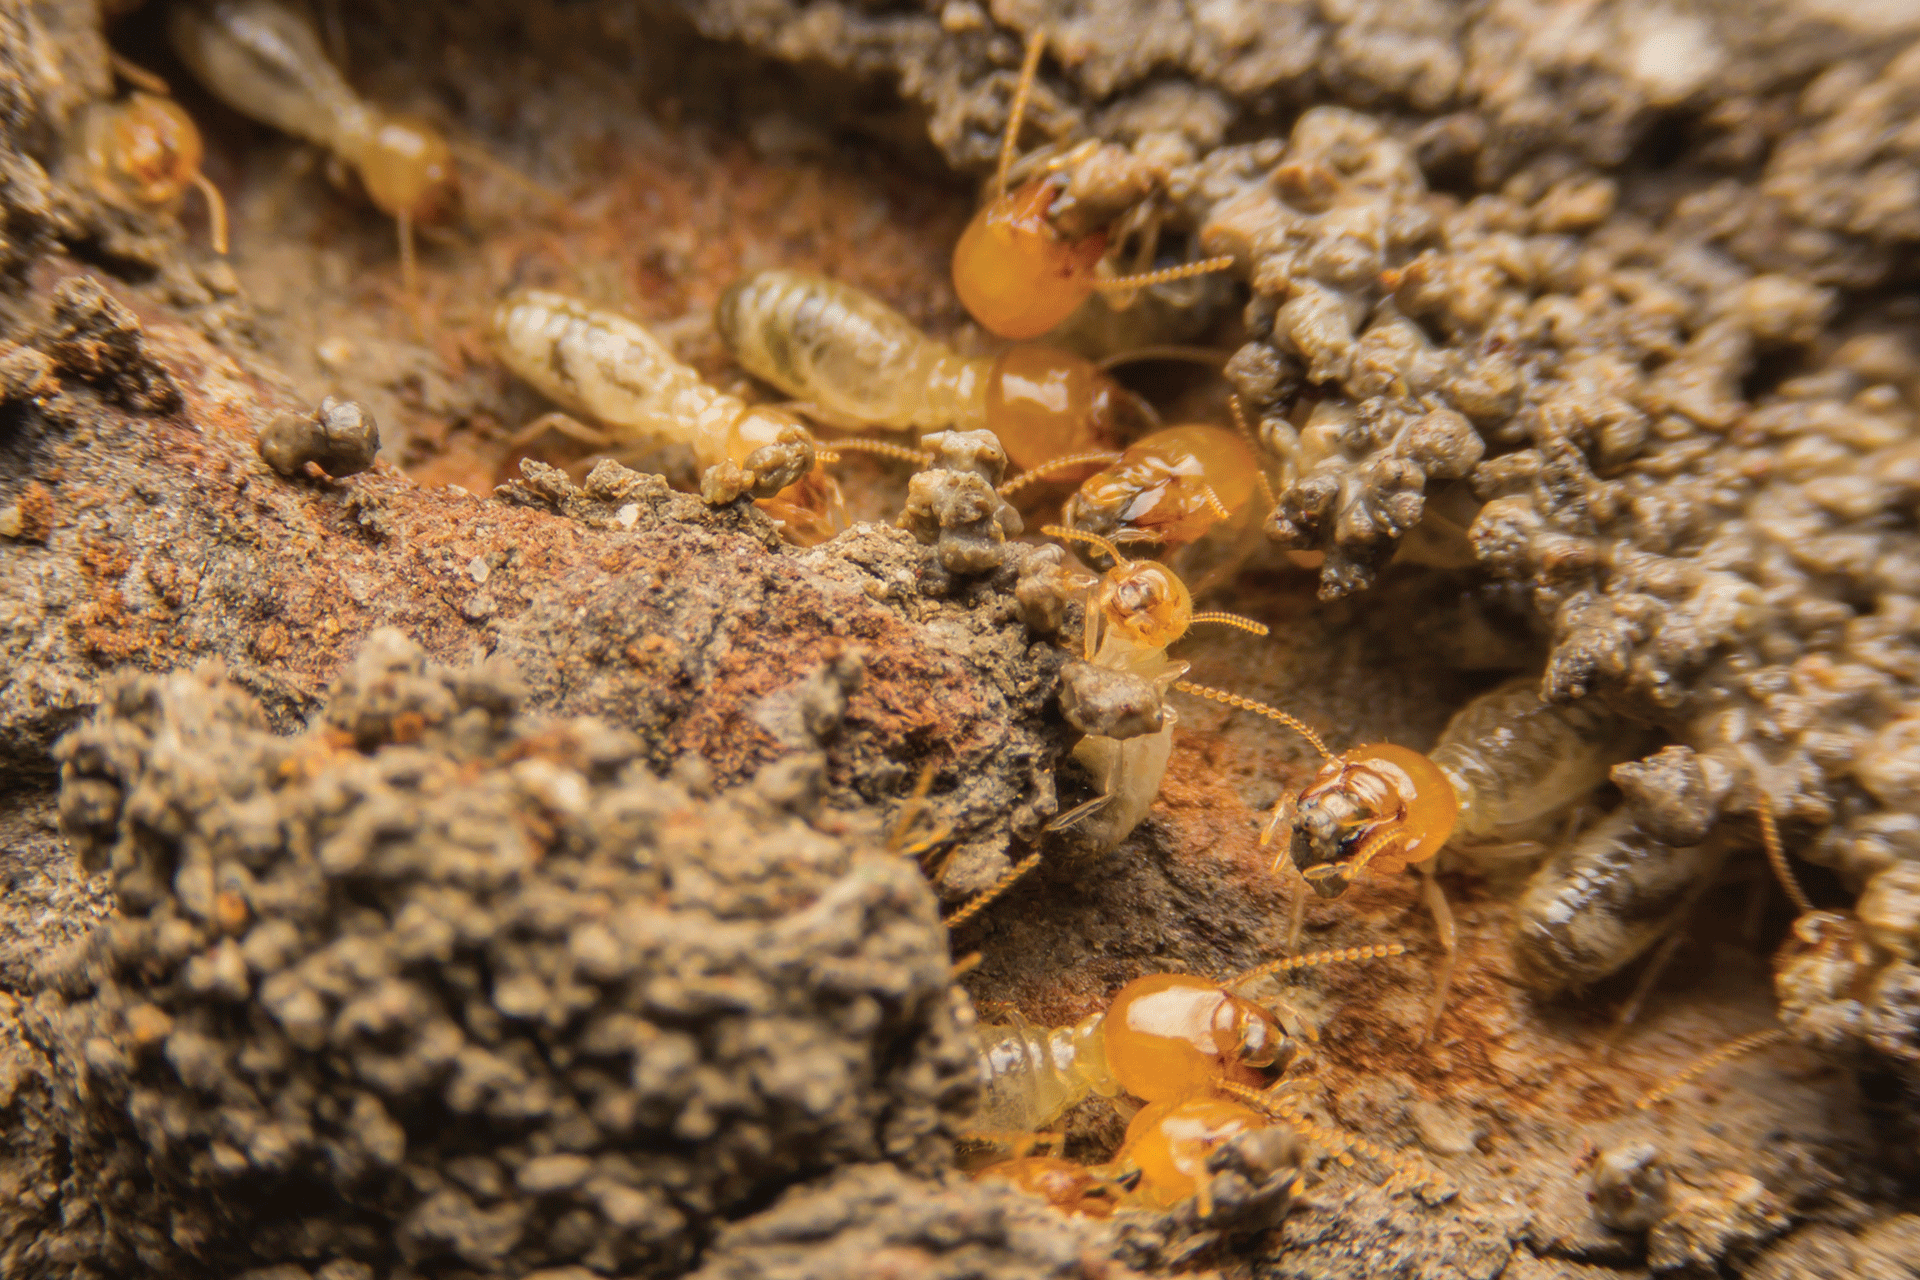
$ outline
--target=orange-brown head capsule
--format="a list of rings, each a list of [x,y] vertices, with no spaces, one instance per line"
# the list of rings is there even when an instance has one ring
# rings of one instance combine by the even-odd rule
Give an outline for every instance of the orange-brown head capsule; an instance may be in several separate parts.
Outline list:
[[[1084,482],[1062,511],[1067,526],[1095,533],[1124,544],[1133,536],[1145,538],[1164,548],[1192,543],[1221,521],[1242,513],[1253,494],[1260,463],[1245,440],[1234,432],[1197,423],[1160,430],[1133,443],[1117,462]]]
[[[951,271],[957,294],[975,320],[996,335],[1015,340],[1033,339],[1055,328],[1095,291],[1095,267],[1107,248],[1104,230],[1075,241],[1061,238],[1046,217],[1059,191],[1058,183],[1043,177],[999,196],[976,213],[955,247]]]
[[[1296,802],[1291,850],[1293,861],[1322,896],[1337,897],[1369,866],[1387,874],[1435,856],[1451,835],[1458,812],[1458,798],[1446,775],[1423,754],[1392,744],[1370,744],[1351,749],[1325,764]]]
[[[458,213],[460,189],[451,148],[442,134],[429,123],[408,116],[382,114],[359,146],[354,159],[370,201],[389,216],[404,215],[417,223],[430,224],[449,221]]]
[[[1116,1206],[1114,1185],[1091,1168],[1059,1157],[1021,1157],[991,1164],[972,1174],[975,1181],[1003,1181],[1024,1192],[1041,1197],[1061,1212],[1101,1218],[1109,1217]]]
[[[1169,1208],[1197,1195],[1207,1177],[1207,1160],[1222,1144],[1244,1133],[1270,1127],[1272,1120],[1247,1106],[1221,1097],[1199,1097],[1171,1103],[1158,1103],[1142,1109],[1130,1123],[1120,1159],[1140,1171],[1141,1178],[1134,1192],[1136,1200],[1155,1208]]]
[[[1106,634],[1115,635],[1140,648],[1163,650],[1184,635],[1194,614],[1190,592],[1182,580],[1163,565],[1148,561],[1136,561],[1117,566],[1106,574],[1093,603],[1102,620]]]
[[[1011,462],[1024,471],[1066,455],[1108,448],[1144,423],[1127,393],[1108,375],[1087,360],[1064,351],[1037,344],[1016,345],[994,359],[987,379],[984,425],[999,438]]]
[[[1292,1054],[1292,1046],[1276,1019],[1260,1006],[1236,996],[1204,978],[1180,973],[1144,976],[1123,987],[1110,1004],[1103,1026],[1104,1051],[1113,1077],[1127,1093],[1149,1102],[1168,1102],[1217,1091],[1223,1082],[1257,1089],[1269,1085]]]
[[[131,198],[150,207],[171,203],[198,178],[205,149],[199,130],[181,106],[169,99],[136,92],[114,110],[109,164],[115,184]]]

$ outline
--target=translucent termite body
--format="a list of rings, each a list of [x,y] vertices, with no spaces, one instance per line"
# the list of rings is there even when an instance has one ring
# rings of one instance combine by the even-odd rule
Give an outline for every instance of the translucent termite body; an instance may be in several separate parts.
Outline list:
[[[1062,456],[1111,446],[1136,419],[1129,395],[1089,360],[1041,346],[1016,346],[996,356],[967,357],[926,336],[897,311],[855,287],[801,271],[768,270],[738,280],[725,291],[715,309],[715,324],[724,342],[745,370],[810,405],[822,419],[840,426],[930,431],[945,428],[993,431],[1014,463],[1025,470]]]
[[[412,278],[412,226],[450,220],[458,210],[459,188],[451,148],[442,134],[427,122],[387,111],[361,100],[326,55],[319,37],[303,15],[276,0],[203,0],[173,5],[168,25],[175,51],[208,91],[238,112],[329,151],[357,173],[370,201],[399,224],[403,270]]]
[[[589,415],[627,444],[681,444],[690,448],[703,474],[703,496],[714,502],[729,501],[743,493],[798,502],[810,501],[807,494],[780,492],[798,486],[813,468],[812,437],[794,417],[778,409],[751,405],[711,387],[637,322],[561,294],[519,290],[503,299],[492,314],[490,334],[495,350],[508,368],[563,408]]]
[[[1611,766],[1631,758],[1641,735],[1595,703],[1542,704],[1535,680],[1522,676],[1472,700],[1451,718],[1428,757],[1444,773],[1458,800],[1457,830],[1465,837],[1494,838],[1561,811],[1585,798],[1606,781]]]
[[[1690,846],[1669,846],[1641,830],[1627,806],[1619,807],[1570,841],[1554,849],[1529,879],[1516,908],[1511,946],[1517,975],[1532,990],[1549,995],[1585,987],[1622,969],[1674,930],[1724,855],[1724,842],[1714,839]]]
[[[1043,1128],[1091,1095],[1110,1097],[1124,1093],[1147,1102],[1174,1101],[1216,1090],[1223,1083],[1260,1089],[1270,1083],[1293,1053],[1291,1042],[1273,1014],[1203,977],[1164,973],[1135,979],[1117,992],[1108,1007],[1067,1028],[1045,1029],[1023,1023],[980,1030],[982,1098],[976,1121],[981,1128],[1002,1133],[1033,1133]]]

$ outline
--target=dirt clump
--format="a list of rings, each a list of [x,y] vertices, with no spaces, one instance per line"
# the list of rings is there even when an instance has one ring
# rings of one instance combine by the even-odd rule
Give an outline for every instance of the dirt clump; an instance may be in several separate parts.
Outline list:
[[[396,631],[371,637],[307,733],[272,735],[257,704],[217,670],[119,681],[99,716],[63,743],[62,821],[86,867],[106,866],[119,913],[67,953],[18,1025],[53,1071],[31,1087],[39,1124],[66,1124],[73,1149],[97,1153],[108,1134],[121,1145],[105,1167],[37,1168],[16,1147],[13,1185],[111,1176],[131,1160],[152,1173],[76,1214],[72,1195],[9,1207],[8,1271],[26,1274],[70,1258],[104,1270],[177,1274],[299,1261],[506,1274],[564,1264],[646,1275],[684,1270],[719,1223],[749,1212],[773,1190],[844,1164],[887,1160],[922,1174],[938,1168],[973,1089],[972,1048],[946,982],[946,950],[930,893],[910,865],[809,825],[810,793],[795,777],[824,767],[816,755],[773,765],[756,786],[707,799],[651,775],[634,736],[588,719],[543,721],[522,716],[523,687],[500,662],[462,672],[435,667]]]

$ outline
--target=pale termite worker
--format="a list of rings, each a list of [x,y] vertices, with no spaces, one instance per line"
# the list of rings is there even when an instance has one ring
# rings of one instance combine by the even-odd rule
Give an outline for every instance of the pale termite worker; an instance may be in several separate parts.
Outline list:
[[[1186,674],[1189,663],[1169,658],[1167,649],[1197,623],[1220,623],[1265,636],[1265,625],[1223,611],[1194,612],[1189,589],[1174,571],[1160,563],[1130,560],[1114,544],[1095,535],[1048,525],[1046,535],[1089,544],[1105,552],[1113,561],[1087,605],[1083,644],[1084,660],[1094,666],[1142,678],[1163,694]],[[1101,794],[1054,820],[1052,830],[1076,826],[1097,850],[1112,849],[1138,826],[1157,795],[1170,756],[1177,713],[1169,706],[1163,708],[1159,730],[1122,738],[1087,732],[1073,753]]]
[[[1457,943],[1452,914],[1433,871],[1435,857],[1457,834],[1484,840],[1521,830],[1588,797],[1606,778],[1611,765],[1631,757],[1639,734],[1609,715],[1585,704],[1558,706],[1541,703],[1529,681],[1513,681],[1475,699],[1454,716],[1429,754],[1391,743],[1362,744],[1334,755],[1295,718],[1253,702],[1198,689],[1188,691],[1275,718],[1306,734],[1326,760],[1299,795],[1278,805],[1262,842],[1291,817],[1286,857],[1321,897],[1338,897],[1361,875],[1416,868],[1445,953],[1428,1031],[1443,1009]]]
[[[993,431],[1013,464],[1028,470],[1065,456],[1108,449],[1146,423],[1123,388],[1090,360],[1039,345],[1016,345],[995,356],[966,356],[927,336],[893,308],[853,286],[801,271],[765,270],[738,280],[724,292],[715,308],[715,326],[736,360],[749,372],[808,405],[812,414],[839,427],[931,431],[943,428]]]
[[[176,53],[210,93],[240,113],[325,149],[357,173],[370,202],[397,221],[403,279],[410,291],[415,277],[413,227],[450,220],[458,210],[459,186],[451,147],[444,136],[426,121],[384,110],[360,98],[325,53],[321,40],[304,15],[277,0],[202,0],[174,4],[169,15],[169,29]]]
[[[743,495],[812,507],[817,496],[803,490],[816,461],[812,437],[799,421],[777,408],[749,405],[710,386],[639,323],[565,295],[540,291],[517,291],[504,298],[493,311],[490,334],[494,348],[509,369],[563,408],[587,415],[605,427],[614,439],[625,444],[680,444],[688,447],[702,473],[702,494],[711,502],[726,502]],[[833,488],[830,477],[813,483]]]

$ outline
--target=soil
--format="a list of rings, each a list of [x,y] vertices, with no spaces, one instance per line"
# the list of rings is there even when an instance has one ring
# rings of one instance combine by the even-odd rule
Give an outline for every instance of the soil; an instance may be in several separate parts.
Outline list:
[[[1270,637],[1200,629],[1178,647],[1195,681],[1288,708],[1331,740],[1430,746],[1454,710],[1517,670],[1593,690],[1664,742],[1777,767],[1790,838],[1817,846],[1819,903],[1844,910],[1889,863],[1915,858],[1894,763],[1853,771],[1913,706],[1913,509],[1897,459],[1920,389],[1909,289],[1920,232],[1900,202],[1916,134],[1914,22],[1901,5],[1318,5],[679,3],[338,3],[350,79],[369,100],[435,120],[456,142],[466,203],[457,225],[423,232],[417,287],[403,288],[393,227],[316,151],[214,101],[164,45],[166,8],[39,0],[0,18],[6,294],[0,320],[0,725],[1,1270],[7,1275],[547,1276],[1115,1275],[1204,1265],[1262,1278],[1913,1275],[1916,1065],[1864,1030],[1761,1050],[1644,1110],[1634,1100],[1714,1046],[1778,1023],[1771,956],[1794,920],[1749,845],[1757,766],[1714,801],[1742,848],[1701,896],[1632,1025],[1616,1026],[1642,969],[1550,1001],[1528,992],[1510,955],[1515,877],[1465,861],[1441,875],[1461,932],[1446,1010],[1425,1034],[1441,953],[1414,876],[1373,879],[1305,909],[1301,950],[1404,942],[1407,953],[1263,984],[1318,1035],[1293,1072],[1312,1120],[1436,1171],[1447,1190],[1410,1191],[1383,1160],[1329,1149],[1221,1173],[1219,1207],[1078,1221],[963,1177],[973,1018],[1070,1024],[1142,972],[1238,973],[1286,949],[1293,890],[1259,833],[1320,763],[1310,746],[1259,717],[1177,694],[1173,758],[1149,818],[1111,853],[1078,854],[1040,829],[1088,793],[1057,700],[1060,666],[1078,652],[1078,606],[1048,635],[1021,595],[1035,533],[985,571],[953,571],[900,527],[908,468],[850,455],[835,468],[863,525],[818,548],[789,549],[750,504],[702,504],[687,460],[516,434],[547,408],[488,352],[484,320],[506,287],[558,288],[641,320],[716,386],[764,400],[712,333],[711,305],[738,274],[770,265],[819,271],[864,287],[963,351],[992,348],[955,299],[946,263],[991,161],[1025,30],[1045,27],[1052,47],[1027,137],[1180,135],[1193,158],[1170,223],[1240,256],[1229,307],[1186,341],[1240,350],[1227,373],[1276,442],[1282,401],[1364,396],[1415,365],[1405,319],[1369,358],[1327,313],[1279,315],[1344,243],[1339,217],[1278,212],[1265,173],[1335,133],[1389,174],[1335,211],[1455,202],[1424,234],[1436,286],[1340,285],[1418,316],[1420,352],[1492,453],[1472,479],[1433,460],[1407,490],[1398,401],[1320,464],[1375,525],[1290,519],[1281,545],[1203,546],[1183,564],[1210,606],[1266,623]],[[115,210],[56,160],[72,112],[111,91],[107,47],[164,77],[207,137],[206,172],[227,198],[233,252],[213,256],[197,196],[175,217]],[[260,431],[333,395],[372,414],[384,447],[361,475],[277,474],[258,454]],[[1750,574],[1779,606],[1734,648],[1692,661],[1676,636],[1724,597],[1659,595],[1653,548],[1688,570]],[[1401,553],[1384,497],[1411,491],[1433,518],[1507,501],[1512,524]],[[1217,411],[1221,385],[1159,362],[1122,375],[1161,405]],[[1634,362],[1633,386],[1544,359],[1554,323]],[[1089,1161],[1113,1151],[1126,1117],[1099,1099],[1069,1113],[1066,1151]],[[1772,577],[1692,528],[1734,523],[1805,554]],[[1041,864],[948,938],[937,918],[1037,848]],[[1511,342],[1460,313],[1514,299],[1562,308]],[[1524,355],[1532,427],[1497,427],[1478,412]],[[1833,656],[1883,673],[1865,695],[1805,664]],[[1876,936],[1878,974],[1912,959],[1899,918]],[[314,1042],[283,1012],[312,990],[328,1001]],[[316,854],[350,827],[379,868]],[[483,921],[435,942],[457,896]],[[1616,399],[1652,423],[1624,447]],[[1839,482],[1890,475],[1877,506]],[[593,949],[623,909],[619,964]],[[1024,509],[1029,532],[1050,519],[1061,488]],[[1621,621],[1653,599],[1674,629]],[[1278,510],[1310,511],[1305,469]]]

